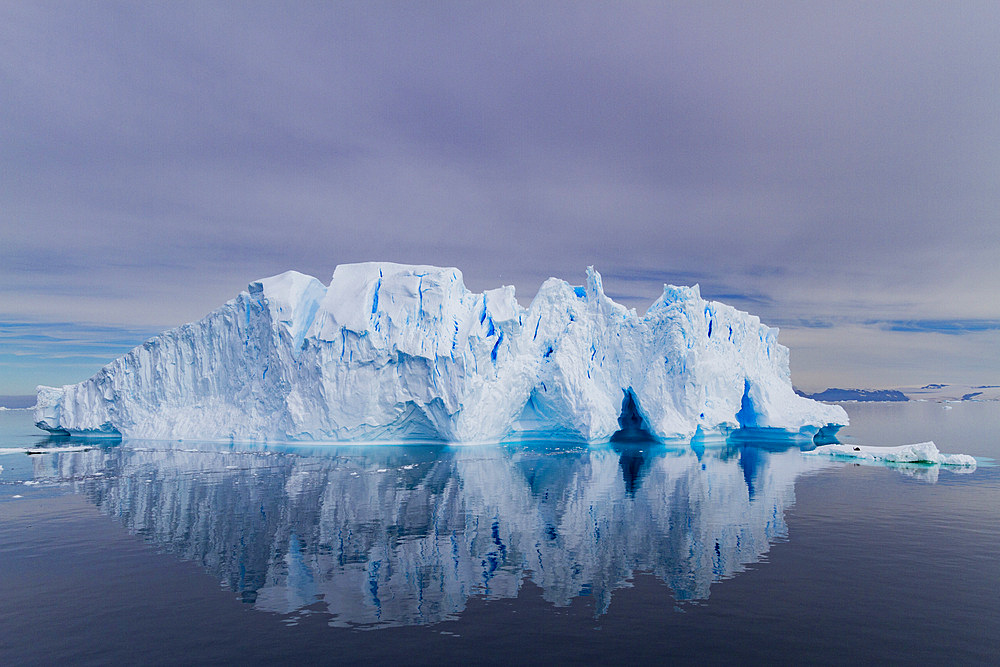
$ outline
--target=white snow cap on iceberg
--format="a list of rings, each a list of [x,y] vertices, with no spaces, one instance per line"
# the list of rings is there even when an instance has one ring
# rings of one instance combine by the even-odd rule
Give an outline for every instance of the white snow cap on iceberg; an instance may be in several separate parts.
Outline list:
[[[964,454],[956,454],[948,455],[940,453],[934,441],[897,446],[870,446],[843,444],[834,444],[820,446],[808,453],[828,456],[894,463],[921,463],[968,467],[976,467],[976,461],[974,457]]]
[[[590,267],[584,287],[549,278],[526,309],[518,304],[511,286],[476,294],[465,288],[459,269],[372,262],[337,266],[329,286],[295,271],[250,283],[248,290],[199,321],[162,333],[112,362],[87,381],[59,388],[39,387],[35,419],[40,429],[75,434],[118,433],[127,437],[259,440],[352,440],[430,438],[457,441],[499,440],[524,429],[558,433],[593,441],[607,439],[618,429],[622,410],[635,411],[651,434],[664,440],[722,427],[766,427],[808,432],[848,422],[844,409],[800,397],[791,388],[787,348],[777,343],[777,330],[761,324],[758,318],[723,304],[703,300],[697,287],[668,286],[643,317],[605,296],[600,275]]]

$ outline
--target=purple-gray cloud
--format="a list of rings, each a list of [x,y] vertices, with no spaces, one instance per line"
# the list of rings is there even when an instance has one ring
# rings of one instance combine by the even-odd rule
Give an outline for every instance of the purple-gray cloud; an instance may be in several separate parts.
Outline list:
[[[720,297],[785,327],[784,342],[802,341],[811,350],[792,357],[796,381],[818,387],[834,376],[874,387],[897,375],[910,348],[912,380],[992,381],[1000,372],[1000,358],[971,363],[984,347],[948,341],[955,364],[920,367],[930,331],[879,334],[878,321],[998,320],[1000,232],[1000,7],[995,3],[387,3],[41,3],[0,6],[0,321],[89,322],[143,330],[191,321],[231,297],[251,279],[293,268],[327,279],[338,262],[380,259],[459,266],[473,290],[511,283],[527,298],[549,274],[577,281],[588,263],[605,272],[608,290],[639,309],[656,297],[662,281],[701,282],[704,295]],[[839,351],[835,362],[822,354],[825,345]],[[974,337],[1000,343],[995,330]]]

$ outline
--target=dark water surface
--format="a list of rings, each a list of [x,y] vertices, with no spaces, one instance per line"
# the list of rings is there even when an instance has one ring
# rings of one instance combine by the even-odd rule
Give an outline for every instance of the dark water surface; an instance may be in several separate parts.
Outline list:
[[[934,403],[846,404],[852,423],[840,440],[882,446],[934,440],[943,452],[974,454],[982,464],[971,474],[924,466],[863,466],[804,455],[800,441],[740,433],[670,447],[634,439],[594,446],[565,442],[524,443],[501,446],[262,446],[180,442],[90,443],[39,437],[26,411],[0,413],[0,664],[260,663],[277,661],[438,663],[653,662],[941,663],[996,663],[1000,657],[1000,472],[986,458],[1000,458],[1000,402],[942,405]],[[16,450],[38,447],[64,450],[31,455]]]

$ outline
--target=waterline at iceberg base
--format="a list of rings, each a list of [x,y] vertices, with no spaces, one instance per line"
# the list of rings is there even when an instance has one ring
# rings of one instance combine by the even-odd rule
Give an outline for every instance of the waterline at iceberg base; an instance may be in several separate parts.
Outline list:
[[[847,424],[845,410],[795,395],[789,378],[788,349],[777,342],[777,330],[761,324],[759,318],[718,302],[702,300],[698,287],[668,286],[642,317],[607,297],[599,274],[590,267],[584,287],[550,277],[526,309],[519,305],[510,286],[475,294],[465,288],[459,269],[371,262],[338,266],[328,287],[316,279],[293,271],[251,283],[248,290],[199,321],[163,333],[115,360],[85,382],[60,388],[38,387],[36,426],[54,433],[176,439],[352,441],[388,440],[497,441],[524,433],[554,435],[594,442],[607,440],[619,430],[622,417],[636,420],[643,429],[658,439],[689,438],[700,432],[741,428],[781,429],[812,435],[824,427]]]

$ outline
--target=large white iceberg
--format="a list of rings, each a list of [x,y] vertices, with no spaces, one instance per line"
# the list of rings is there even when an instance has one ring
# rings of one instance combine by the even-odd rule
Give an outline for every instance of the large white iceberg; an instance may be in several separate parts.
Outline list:
[[[797,396],[791,387],[787,348],[777,342],[777,329],[762,325],[758,317],[701,298],[698,287],[668,287],[642,317],[605,296],[600,275],[591,268],[582,288],[550,277],[526,309],[518,304],[511,286],[475,294],[465,288],[459,269],[379,263],[338,265],[328,288],[315,278],[292,271],[249,284],[249,289],[199,321],[163,333],[110,363],[89,380],[60,388],[39,387],[35,418],[40,429],[75,434],[120,434],[127,437],[256,440],[390,440],[430,438],[454,441],[496,441],[522,431],[540,431],[599,441],[617,432],[623,409],[639,417],[649,432],[660,438],[690,437],[699,430],[757,426],[815,433],[821,427],[848,423],[844,409]]]

